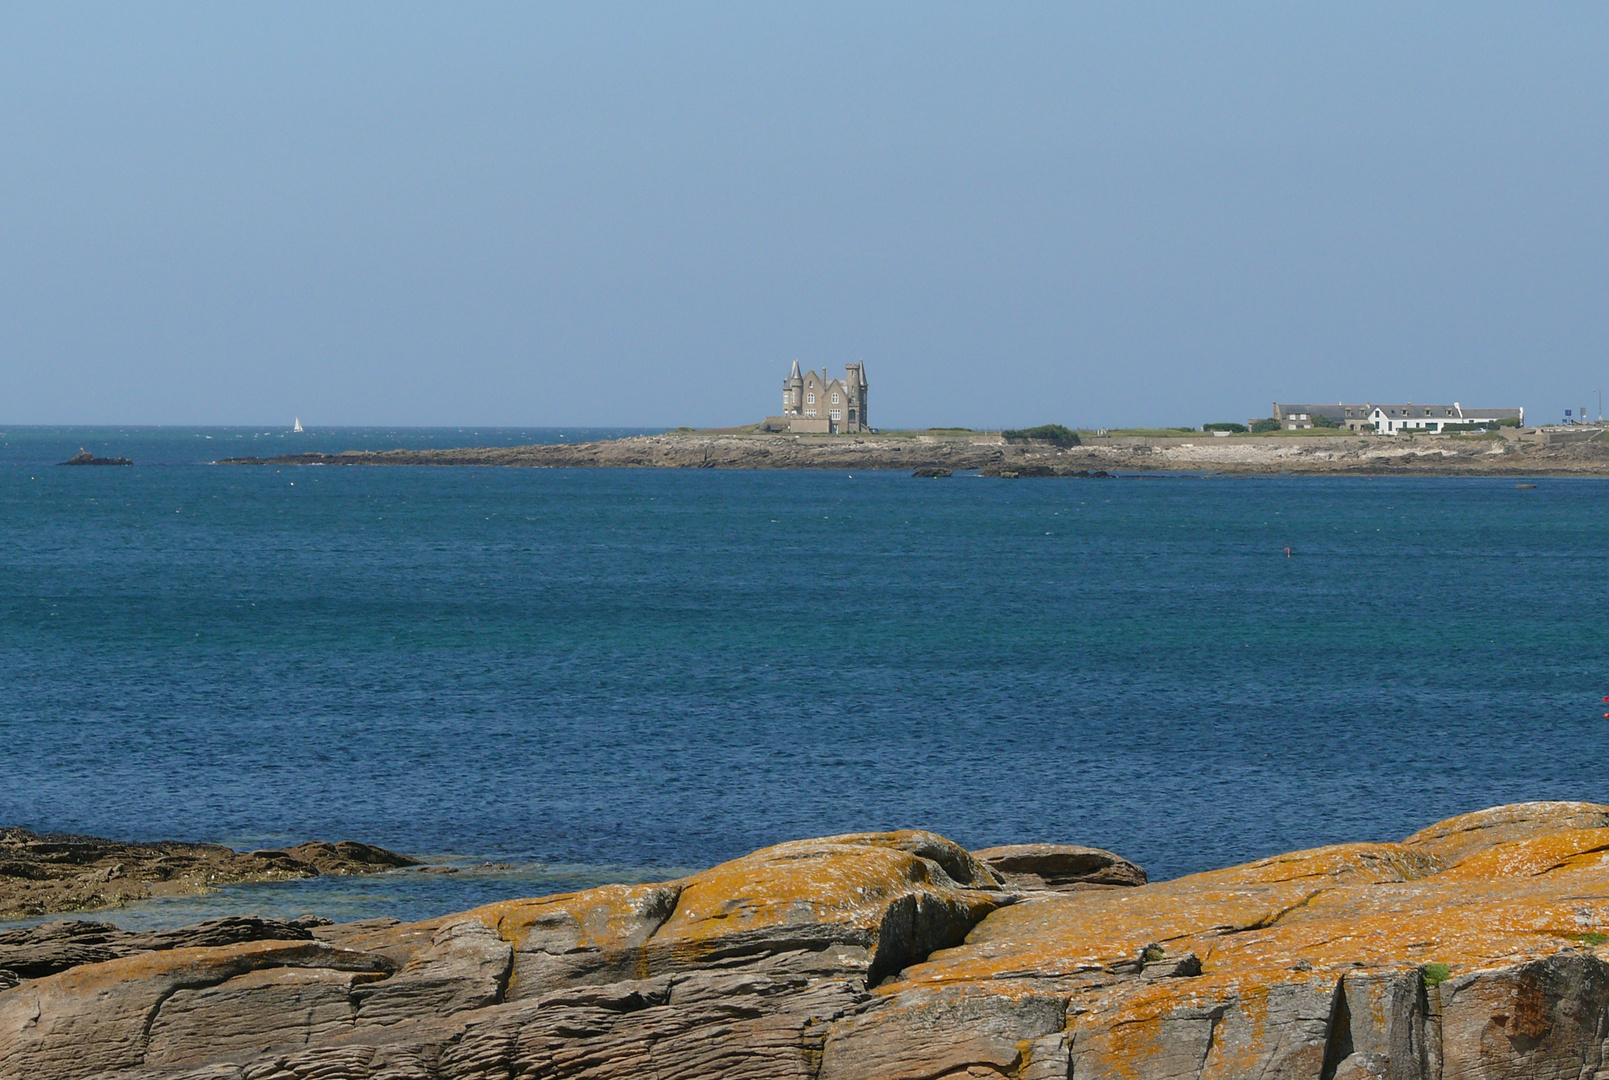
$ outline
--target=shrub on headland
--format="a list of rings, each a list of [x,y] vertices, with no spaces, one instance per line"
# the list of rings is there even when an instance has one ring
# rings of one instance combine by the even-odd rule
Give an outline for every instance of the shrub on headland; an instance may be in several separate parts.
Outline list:
[[[1216,431],[1225,431],[1233,433],[1245,433],[1249,430],[1246,425],[1234,422],[1215,422],[1203,424],[1202,430],[1207,432]]]
[[[1281,426],[1279,421],[1271,417],[1253,421],[1250,426],[1251,433],[1266,433],[1280,430]]]
[[[1001,435],[1008,441],[1045,441],[1061,447],[1077,446],[1081,442],[1076,432],[1060,424],[1048,424],[1025,429],[1004,430]]]
[[[1329,417],[1322,414],[1314,413],[1312,419],[1312,423],[1315,428],[1337,429],[1341,426],[1339,422]]]
[[[1474,421],[1458,423],[1447,423],[1442,426],[1441,431],[1447,433],[1494,432],[1504,427],[1520,427],[1519,421],[1515,418],[1503,418],[1497,420],[1480,422]]]

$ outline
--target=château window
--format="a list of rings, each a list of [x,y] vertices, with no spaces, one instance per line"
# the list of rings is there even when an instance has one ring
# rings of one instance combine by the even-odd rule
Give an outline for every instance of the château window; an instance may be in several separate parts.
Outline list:
[[[816,395],[812,392],[806,395],[806,400],[807,404],[814,404],[816,400]]]
[[[837,421],[841,419],[841,414],[839,409],[830,410],[830,420]]]
[[[832,395],[832,404],[840,404],[840,397],[839,393],[835,392]]]

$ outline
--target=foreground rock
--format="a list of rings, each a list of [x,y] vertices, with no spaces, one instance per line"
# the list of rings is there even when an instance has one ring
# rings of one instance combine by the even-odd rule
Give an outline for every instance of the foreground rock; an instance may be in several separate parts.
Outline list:
[[[722,1077],[759,1078],[1179,1078],[1298,1077],[1322,1080],[1602,1076],[1609,1033],[1609,807],[1567,802],[1500,807],[1444,822],[1397,843],[1341,844],[1167,882],[1058,891],[1051,879],[1091,874],[1131,880],[1144,873],[1108,852],[1064,846],[968,851],[929,833],[865,834],[783,844],[679,881],[506,902],[425,923],[295,927],[296,938],[168,948],[81,965],[0,991],[0,1077],[182,1077],[213,1080]],[[990,863],[1039,879],[1034,889],[1009,888]]]
[[[155,896],[201,893],[226,884],[377,872],[417,863],[403,855],[351,841],[335,844],[313,842],[286,849],[241,853],[220,845],[168,842],[137,844],[84,836],[41,835],[17,828],[0,828],[0,921],[61,912],[101,909]]]
[[[1073,447],[1045,441],[1008,442],[997,433],[822,436],[745,433],[671,433],[586,443],[507,447],[299,454],[268,458],[227,459],[221,464],[575,467],[668,467],[672,468],[973,470],[1003,478],[1103,476],[1108,471],[1151,473],[1175,471],[1256,474],[1609,475],[1609,441],[1570,443],[1521,439],[1438,436],[1392,438],[1363,436],[1214,438],[1206,435],[1175,438],[1090,438]]]

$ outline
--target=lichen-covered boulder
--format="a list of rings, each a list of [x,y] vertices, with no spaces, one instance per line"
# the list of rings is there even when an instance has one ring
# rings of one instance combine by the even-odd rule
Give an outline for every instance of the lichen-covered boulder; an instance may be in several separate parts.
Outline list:
[[[682,887],[678,883],[642,885],[609,885],[577,893],[502,902],[471,911],[464,916],[488,927],[512,948],[513,964],[506,990],[509,1001],[534,997],[564,986],[577,986],[646,978],[650,972],[646,949],[649,940],[671,915]]]
[[[863,957],[863,968],[871,982],[938,948],[958,944],[981,918],[1010,900],[988,868],[956,844],[930,833],[914,831],[884,834],[858,834],[784,843],[685,878],[673,912],[650,941],[653,968],[672,970],[739,957],[832,951]]]

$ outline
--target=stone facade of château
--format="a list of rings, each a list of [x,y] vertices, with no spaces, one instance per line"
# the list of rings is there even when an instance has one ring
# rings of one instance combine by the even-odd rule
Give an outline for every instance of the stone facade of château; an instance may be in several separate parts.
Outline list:
[[[862,363],[847,364],[845,378],[829,378],[825,368],[819,373],[813,370],[802,372],[796,360],[784,382],[781,414],[767,417],[761,428],[770,431],[788,431],[798,433],[863,433],[871,430],[867,417],[868,385]]]

